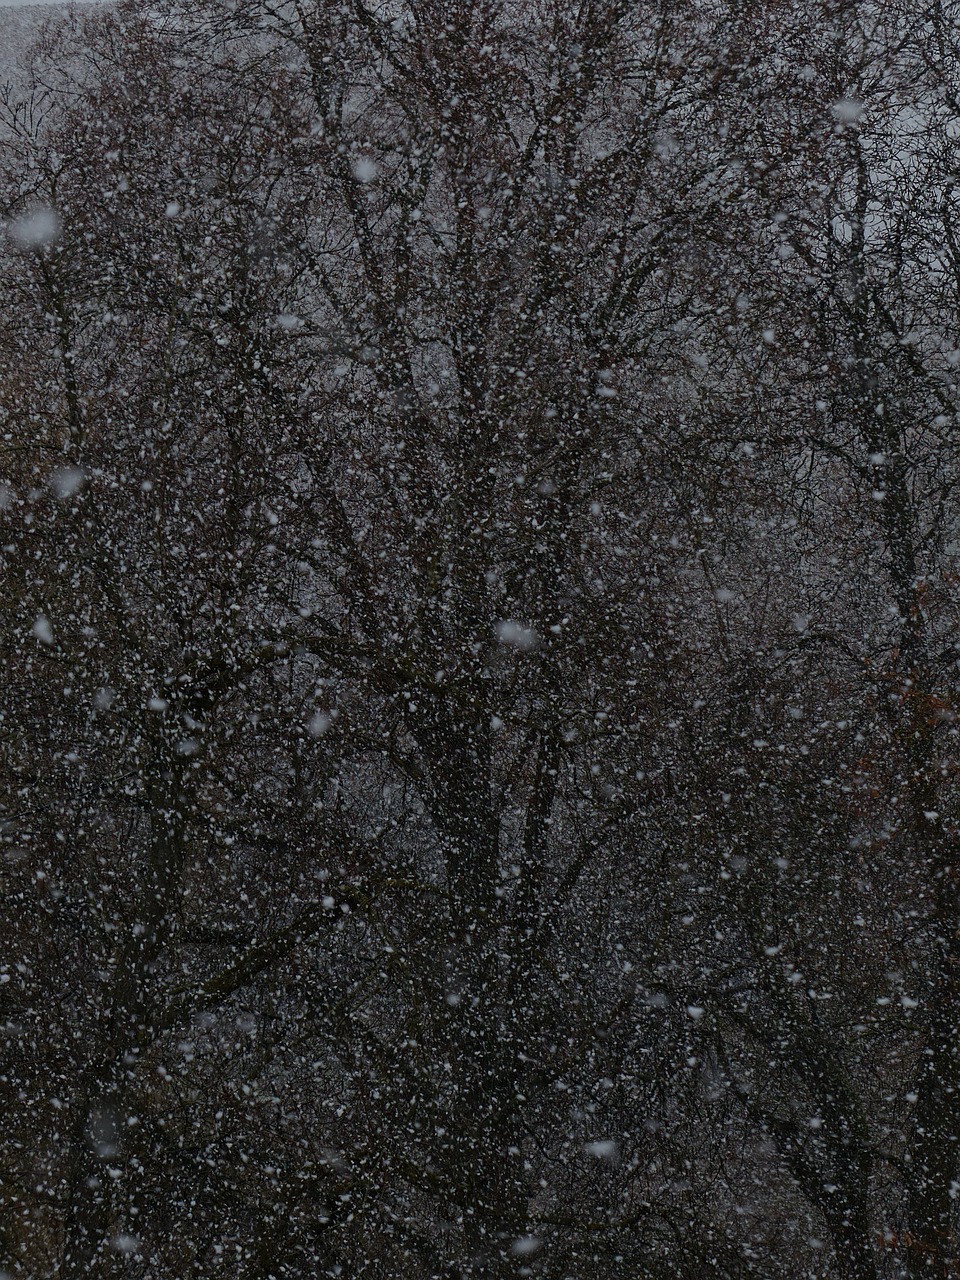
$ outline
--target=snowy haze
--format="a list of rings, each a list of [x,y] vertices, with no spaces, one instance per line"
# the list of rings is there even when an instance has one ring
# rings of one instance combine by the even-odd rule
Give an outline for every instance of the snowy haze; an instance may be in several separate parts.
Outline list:
[[[35,39],[42,24],[52,18],[69,13],[72,8],[80,7],[86,9],[102,4],[105,0],[76,0],[72,3],[25,3],[21,0],[0,0],[0,83],[20,80],[18,65]]]

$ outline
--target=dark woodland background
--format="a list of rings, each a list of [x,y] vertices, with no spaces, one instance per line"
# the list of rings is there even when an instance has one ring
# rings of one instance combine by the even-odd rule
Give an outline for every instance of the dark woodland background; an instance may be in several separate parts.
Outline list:
[[[410,1278],[943,1280],[960,1275],[960,816],[956,713],[960,641],[960,9],[954,1],[755,0],[159,0],[0,15],[20,61],[0,102],[0,1269],[17,1280]]]

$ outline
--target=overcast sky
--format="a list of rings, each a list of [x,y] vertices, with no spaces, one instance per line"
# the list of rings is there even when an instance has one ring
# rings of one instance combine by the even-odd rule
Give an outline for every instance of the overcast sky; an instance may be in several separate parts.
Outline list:
[[[33,5],[47,3],[64,3],[68,0],[0,0],[0,8],[13,7],[23,7],[26,5]],[[72,0],[73,3],[99,3],[103,0]]]

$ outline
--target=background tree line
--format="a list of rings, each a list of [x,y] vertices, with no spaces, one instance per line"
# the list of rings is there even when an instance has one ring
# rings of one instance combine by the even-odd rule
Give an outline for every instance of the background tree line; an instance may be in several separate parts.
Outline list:
[[[146,16],[125,3],[48,28],[2,104],[0,347],[2,877],[0,1263],[12,1277],[731,1277],[942,1278],[958,1275],[960,972],[957,888],[957,481],[959,16],[953,3],[798,3],[286,0],[163,0]]]

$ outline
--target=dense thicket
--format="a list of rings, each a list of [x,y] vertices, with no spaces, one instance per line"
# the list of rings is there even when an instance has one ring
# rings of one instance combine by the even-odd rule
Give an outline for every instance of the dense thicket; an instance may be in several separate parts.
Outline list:
[[[48,32],[2,109],[0,328],[0,753],[0,1097],[0,1265],[13,1277],[544,1277],[939,1278],[958,1275],[960,962],[957,761],[960,210],[960,11],[948,3],[493,0],[162,0],[145,16],[124,5]]]

